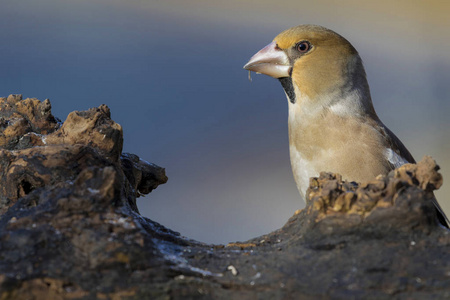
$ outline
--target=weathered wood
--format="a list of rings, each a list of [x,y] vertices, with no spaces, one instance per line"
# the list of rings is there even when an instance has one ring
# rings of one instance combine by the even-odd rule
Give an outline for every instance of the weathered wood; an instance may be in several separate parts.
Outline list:
[[[82,112],[72,112],[62,126],[50,113],[50,102],[12,96],[0,99],[0,175],[0,299],[300,299],[450,299],[450,232],[436,222],[432,191],[443,183],[434,161],[428,156],[416,165],[407,165],[362,185],[341,181],[339,175],[325,173],[311,180],[307,207],[297,213],[279,230],[246,242],[224,245],[209,245],[190,240],[140,215],[136,205],[136,197],[149,192],[167,180],[163,168],[146,162],[131,154],[122,154],[122,127],[110,119],[109,109],[105,105]]]

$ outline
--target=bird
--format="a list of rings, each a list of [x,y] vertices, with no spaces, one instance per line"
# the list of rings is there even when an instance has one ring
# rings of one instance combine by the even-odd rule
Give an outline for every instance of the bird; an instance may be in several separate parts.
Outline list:
[[[269,76],[278,79],[284,90],[288,101],[288,123],[290,159],[293,175],[300,194],[304,198],[311,177],[317,177],[322,171],[338,173],[346,180],[358,182],[367,182],[381,174],[386,175],[392,170],[406,163],[415,163],[414,158],[397,136],[382,123],[374,108],[366,75],[362,60],[358,52],[348,40],[334,31],[318,25],[300,25],[288,29],[280,33],[266,46],[250,58],[244,69]],[[448,227],[448,220],[436,199],[434,199],[438,220],[443,226]]]

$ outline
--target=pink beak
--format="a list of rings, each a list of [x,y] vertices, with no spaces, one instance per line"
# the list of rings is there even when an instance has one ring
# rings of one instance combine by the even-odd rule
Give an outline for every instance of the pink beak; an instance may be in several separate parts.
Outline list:
[[[243,68],[247,70],[256,72],[257,74],[261,73],[276,78],[289,77],[291,67],[289,63],[289,60],[285,52],[278,47],[275,41],[274,41],[262,49],[254,55],[253,55],[249,61]]]

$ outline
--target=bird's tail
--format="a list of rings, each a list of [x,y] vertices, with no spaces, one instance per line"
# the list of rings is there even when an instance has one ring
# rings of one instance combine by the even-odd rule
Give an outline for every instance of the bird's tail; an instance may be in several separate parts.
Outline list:
[[[441,224],[447,228],[450,228],[450,222],[448,218],[445,214],[443,210],[436,199],[437,198],[433,198],[433,203],[437,211],[437,216],[438,220]]]

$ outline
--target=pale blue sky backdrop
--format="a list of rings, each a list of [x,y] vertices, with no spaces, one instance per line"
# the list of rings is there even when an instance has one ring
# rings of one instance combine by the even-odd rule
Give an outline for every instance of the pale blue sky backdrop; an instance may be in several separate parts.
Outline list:
[[[254,75],[251,83],[242,67],[253,54],[267,44],[281,31],[295,25],[309,23],[323,25],[345,36],[357,48],[365,63],[374,103],[380,117],[404,142],[418,161],[426,154],[433,156],[441,166],[445,182],[450,179],[450,117],[450,67],[449,4],[444,1],[256,1],[106,0],[2,0],[0,4],[0,97],[19,92],[27,97],[51,100],[54,115],[64,120],[70,111],[87,109],[105,103],[111,108],[112,118],[124,127],[124,150],[166,168],[169,181],[146,197],[137,201],[142,214],[188,237],[206,242],[223,243],[251,238],[280,228],[294,212],[304,206],[292,178],[289,161],[287,127],[287,104],[283,90],[277,81],[266,76]],[[444,183],[442,190],[437,193],[439,201],[450,216],[450,184]]]

